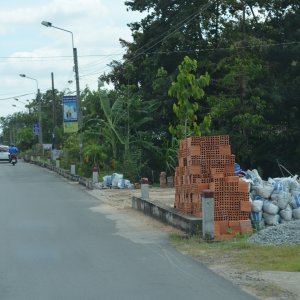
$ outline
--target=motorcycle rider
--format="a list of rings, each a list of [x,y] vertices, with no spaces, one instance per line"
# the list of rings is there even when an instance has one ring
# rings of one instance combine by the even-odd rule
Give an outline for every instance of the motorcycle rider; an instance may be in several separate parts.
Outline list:
[[[13,155],[17,156],[18,152],[18,148],[13,144],[11,144],[9,148],[9,155],[10,153],[9,157],[9,161],[11,161],[11,156]]]

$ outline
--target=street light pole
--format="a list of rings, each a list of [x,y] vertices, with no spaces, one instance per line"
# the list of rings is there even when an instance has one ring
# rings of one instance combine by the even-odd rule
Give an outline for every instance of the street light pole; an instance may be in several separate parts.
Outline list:
[[[41,24],[47,27],[50,27],[70,33],[72,38],[73,60],[74,58],[74,69],[75,75],[76,89],[77,107],[78,123],[79,131],[81,131],[82,127],[82,123],[83,123],[82,119],[81,106],[80,93],[79,76],[78,63],[77,50],[74,46],[73,32],[59,27],[53,26],[51,22],[43,21],[42,20]]]
[[[37,94],[38,108],[39,126],[39,144],[43,145],[42,132],[42,126],[41,109],[41,97],[37,79],[30,77],[24,74],[20,74],[20,77],[22,77],[30,79],[35,81],[36,82],[37,90]]]

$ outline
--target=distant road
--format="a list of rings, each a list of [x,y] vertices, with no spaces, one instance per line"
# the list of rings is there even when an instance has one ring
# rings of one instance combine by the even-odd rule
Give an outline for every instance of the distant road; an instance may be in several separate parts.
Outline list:
[[[83,187],[67,181],[56,174],[34,165],[19,162],[16,166],[0,162],[0,300],[7,300],[119,300],[202,300],[249,300],[254,298],[193,260],[175,251],[169,244],[165,234],[154,232],[152,237],[142,239],[127,238],[125,234],[118,234],[119,215],[103,210],[92,209],[101,205],[101,201],[86,193]]]

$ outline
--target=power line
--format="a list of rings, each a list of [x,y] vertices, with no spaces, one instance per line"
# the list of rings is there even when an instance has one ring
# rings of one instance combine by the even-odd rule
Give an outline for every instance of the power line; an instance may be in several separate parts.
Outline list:
[[[64,58],[68,58],[73,59],[73,56],[65,55],[58,55],[56,56],[13,56],[15,57],[7,56],[0,56],[0,59],[38,59],[47,59],[47,58],[51,59]],[[84,58],[87,57],[107,57],[121,55],[124,53],[116,53],[114,54],[97,54],[79,55],[78,57]]]
[[[17,95],[13,96],[4,98],[0,98],[0,101],[10,100],[16,98],[26,96],[33,95],[37,93],[28,93],[26,94]]]
[[[178,23],[177,22],[176,28],[161,39],[156,42],[143,52],[138,53],[138,51],[146,47],[146,45],[151,44],[152,41],[147,43],[135,51],[136,53],[136,55],[129,59],[127,60],[132,61],[141,55],[142,55],[154,47],[158,44],[166,39],[171,35],[177,31],[184,26],[188,24],[193,20],[203,11],[208,9],[212,4],[213,3],[208,3],[204,5],[198,10],[199,11],[194,12],[183,20]],[[82,75],[79,77],[84,77],[96,75],[98,73],[91,73],[89,74]],[[171,30],[169,28],[167,31],[158,36],[155,40],[156,40],[167,33],[167,32]]]
[[[203,5],[199,10],[193,13],[183,20],[179,22],[176,26],[178,27],[176,28],[161,39],[147,49],[146,50],[145,52],[148,51],[154,47],[158,44],[163,41],[176,32],[181,28],[186,25],[190,23],[193,20],[203,11],[207,10],[212,4],[213,3],[208,3],[204,5]],[[140,53],[138,53],[130,59],[128,60],[131,61],[143,54]],[[145,47],[145,45],[135,51],[136,52]],[[170,29],[168,31],[164,33],[159,36],[160,37],[169,31]],[[186,24],[185,22],[188,20],[188,21]],[[147,42],[146,46],[148,44]]]
[[[239,50],[249,48],[263,48],[275,46],[287,45],[300,44],[300,42],[281,42],[283,43],[278,43],[262,44],[258,45],[240,46],[218,47],[220,48],[208,48],[193,50],[182,50],[162,51],[144,52],[140,52],[140,55],[145,55],[145,54],[149,55],[162,54],[183,53],[189,53],[210,52],[216,51],[231,50]],[[111,68],[107,66],[106,66],[92,73],[88,73],[80,76],[80,77],[84,77],[91,76],[99,74],[102,70],[108,70]]]

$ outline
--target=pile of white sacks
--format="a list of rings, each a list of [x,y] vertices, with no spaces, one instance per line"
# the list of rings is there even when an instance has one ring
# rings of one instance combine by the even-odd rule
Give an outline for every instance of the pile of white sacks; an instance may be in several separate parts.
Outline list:
[[[261,179],[261,178],[256,170],[248,170],[247,175],[244,180],[250,183],[250,197],[252,207],[251,218],[254,228],[261,229],[266,225],[276,225],[294,220],[300,220],[300,184],[297,179],[297,175],[293,177],[273,178],[275,179],[270,178],[266,181]]]

